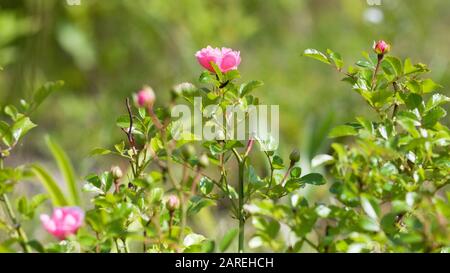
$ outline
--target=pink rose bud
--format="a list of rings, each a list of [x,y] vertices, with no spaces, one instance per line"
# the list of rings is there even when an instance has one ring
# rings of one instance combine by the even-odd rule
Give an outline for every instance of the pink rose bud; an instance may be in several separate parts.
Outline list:
[[[376,54],[381,55],[387,54],[390,50],[390,45],[384,41],[382,40],[379,41],[374,43],[373,50],[374,50]]]
[[[213,48],[210,46],[206,46],[208,47],[202,49],[195,54],[199,63],[205,68],[211,72],[215,72],[211,64],[211,62],[215,63],[218,67],[220,71],[224,73],[228,71],[237,69],[241,61],[240,55],[240,51],[233,51],[232,49],[223,47],[222,49],[218,48]]]
[[[147,86],[144,87],[144,88],[137,93],[136,100],[137,104],[141,107],[149,107],[153,106],[154,103],[156,98],[155,94],[152,88]]]
[[[244,154],[246,158],[248,156],[251,151],[254,144],[255,140],[256,139],[252,138],[248,140],[245,154]]]
[[[166,206],[169,211],[173,211],[179,208],[180,204],[180,202],[179,198],[175,195],[170,195],[166,203]]]
[[[43,227],[50,233],[56,237],[61,240],[65,239],[70,235],[76,234],[76,233],[82,224],[84,219],[84,212],[78,207],[63,207],[59,208],[55,208],[51,217],[43,213],[40,217]]]

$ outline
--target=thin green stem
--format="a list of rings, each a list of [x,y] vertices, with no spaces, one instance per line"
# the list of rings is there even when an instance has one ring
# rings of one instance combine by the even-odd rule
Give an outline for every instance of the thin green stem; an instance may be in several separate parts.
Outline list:
[[[27,253],[31,252],[31,250],[27,244],[28,239],[27,238],[26,234],[22,228],[16,217],[11,205],[9,199],[6,194],[2,194],[1,199],[4,205],[6,213],[7,213],[16,231],[19,238],[19,242],[24,252]]]
[[[243,160],[241,156],[239,154],[235,148],[232,148],[232,152],[233,152],[238,162],[242,162]]]
[[[226,187],[222,188],[221,185],[218,185],[225,193],[230,201],[231,204],[234,212],[236,217],[238,209],[236,205],[231,196],[231,193],[229,189],[229,186],[226,175],[223,175],[220,179],[224,181],[225,186]]]
[[[284,187],[286,183],[287,178],[295,164],[296,163],[292,163],[291,161],[291,163],[283,178],[282,179],[280,184]]]
[[[384,55],[378,55],[377,59],[377,63],[373,74],[371,85],[371,90],[374,90],[376,80],[376,76],[379,70],[380,65],[383,59]]]
[[[244,203],[244,175],[245,163],[245,159],[240,161],[239,162],[239,170],[238,191],[238,195],[239,199],[238,208],[239,230],[238,250],[239,254],[244,252],[244,236],[245,222],[245,218],[243,209]]]
[[[267,189],[265,194],[267,195],[270,190],[272,186],[273,180],[274,169],[272,161],[269,154],[266,151],[265,154],[268,160],[270,167],[270,178]]]
[[[168,232],[169,234],[169,238],[173,237],[172,236],[172,230],[173,220],[174,212],[173,210],[169,212],[169,217],[170,215],[169,222],[169,228]]]
[[[243,157],[238,153],[236,149],[233,148],[232,150],[238,162],[238,174],[239,172],[238,179],[238,218],[239,222],[238,237],[238,252],[243,254],[244,250],[244,245],[245,237],[244,239],[245,223],[244,204],[245,200],[244,189],[244,179],[245,165],[247,157],[244,155]]]
[[[178,190],[178,195],[180,199],[180,218],[179,216],[180,225],[179,242],[181,243],[183,239],[184,235],[184,231],[186,224],[187,211],[187,207],[185,203],[185,198],[183,181],[177,183],[175,179],[171,170],[172,152],[167,142],[166,137],[166,123],[162,124],[154,112],[153,106],[147,107],[147,112],[152,120],[153,123],[160,133],[162,143],[165,150],[167,152],[166,167],[165,171],[168,178],[174,189]]]
[[[11,204],[7,195],[4,193],[3,195],[2,193],[0,200],[2,201],[6,213],[10,219],[16,231],[19,238],[19,242],[24,252],[27,253],[31,252],[30,248],[27,244],[28,240],[26,234],[22,228],[19,222],[16,217]],[[3,161],[4,159],[0,157],[0,169],[1,171],[4,167],[4,163]]]
[[[238,210],[236,205],[231,196],[227,179],[227,173],[225,167],[225,159],[224,154],[221,154],[220,157],[220,164],[219,168],[221,173],[219,188],[224,192],[230,201],[231,204],[233,208],[234,215],[237,217],[237,212]],[[224,187],[222,187],[222,182],[224,182]],[[222,145],[223,147],[223,142]]]
[[[307,243],[315,250],[318,252],[320,252],[320,250],[318,246],[316,245],[311,241],[305,237],[303,237],[303,240]]]
[[[185,205],[185,197],[183,192],[181,192],[180,197],[180,223],[179,242],[180,246],[184,239],[184,230],[186,226],[187,216],[187,209],[188,207],[186,203]]]
[[[399,89],[397,82],[394,81],[392,84],[393,84],[394,90],[395,91],[394,94],[394,102],[396,98],[395,99],[396,94],[400,91],[400,87]],[[392,118],[393,120],[396,116],[398,109],[398,105],[396,101],[394,104],[394,108],[392,114]]]
[[[117,253],[121,253],[120,248],[118,242],[118,238],[114,239],[114,240],[117,251]]]
[[[178,189],[178,195],[180,199],[180,212],[179,216],[180,230],[178,240],[179,244],[181,245],[184,239],[184,232],[186,225],[187,221],[187,217],[188,207],[186,203],[190,198],[190,196],[186,196],[184,191],[185,185],[186,180],[185,182],[184,176],[181,181],[179,187],[177,186],[174,188]],[[196,177],[200,175],[200,169],[197,169],[197,173]],[[196,181],[193,181],[193,187],[196,182]],[[167,162],[167,163],[169,167],[169,158]],[[168,171],[169,177],[170,180],[170,174]],[[171,220],[169,221],[172,221],[172,216],[171,214]]]
[[[125,253],[129,253],[130,252],[127,244],[126,239],[122,239],[123,245],[123,246]]]

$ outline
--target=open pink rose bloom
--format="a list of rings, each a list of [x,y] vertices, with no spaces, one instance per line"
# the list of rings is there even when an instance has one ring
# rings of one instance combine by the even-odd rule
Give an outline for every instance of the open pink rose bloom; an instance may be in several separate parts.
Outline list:
[[[200,50],[195,54],[199,63],[205,68],[211,72],[215,72],[211,64],[211,62],[215,63],[218,67],[222,73],[232,70],[236,70],[241,62],[240,53],[239,51],[233,51],[232,49],[223,47],[221,48],[212,48],[211,46],[207,46],[207,47]]]
[[[76,234],[76,233],[82,224],[84,219],[84,212],[78,207],[63,207],[54,209],[53,213],[51,217],[43,213],[40,217],[43,226],[48,232],[56,237],[61,240],[65,239],[70,235]]]

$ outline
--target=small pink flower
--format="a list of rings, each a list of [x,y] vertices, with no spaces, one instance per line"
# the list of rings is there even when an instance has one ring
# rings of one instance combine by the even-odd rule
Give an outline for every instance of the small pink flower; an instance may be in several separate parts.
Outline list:
[[[59,208],[55,208],[51,217],[43,213],[40,217],[42,224],[47,231],[59,239],[63,240],[70,235],[76,234],[76,233],[82,224],[84,219],[84,212],[78,207],[63,207]]]
[[[169,211],[173,211],[180,207],[180,201],[178,197],[175,195],[170,195],[168,199],[166,204],[167,208]]]
[[[136,96],[136,100],[137,104],[141,107],[149,107],[153,106],[154,102],[155,102],[156,96],[152,88],[147,86],[146,85],[143,89],[138,92]]]
[[[383,55],[389,52],[390,50],[390,45],[384,41],[382,40],[379,41],[374,43],[373,48],[376,54],[381,55]]]
[[[205,68],[211,72],[215,72],[212,66],[211,67],[211,62],[215,63],[221,71],[224,73],[228,71],[237,69],[241,61],[240,55],[240,51],[233,51],[232,49],[223,47],[222,49],[218,48],[213,48],[210,46],[206,46],[208,47],[202,49],[195,54],[199,63]]]

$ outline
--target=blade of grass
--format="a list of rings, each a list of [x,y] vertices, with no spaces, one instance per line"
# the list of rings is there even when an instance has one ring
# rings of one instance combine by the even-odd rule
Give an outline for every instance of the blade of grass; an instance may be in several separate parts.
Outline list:
[[[65,180],[70,193],[69,200],[71,205],[80,205],[80,199],[76,183],[76,179],[75,177],[74,170],[69,158],[62,148],[53,140],[48,136],[46,138],[47,147],[48,146]]]
[[[69,205],[64,195],[59,187],[56,182],[45,169],[41,166],[37,164],[33,164],[32,166],[31,164],[31,170],[33,174],[37,177],[44,187],[49,194],[51,199],[54,206],[65,206]]]

